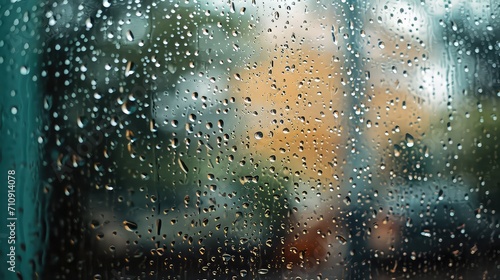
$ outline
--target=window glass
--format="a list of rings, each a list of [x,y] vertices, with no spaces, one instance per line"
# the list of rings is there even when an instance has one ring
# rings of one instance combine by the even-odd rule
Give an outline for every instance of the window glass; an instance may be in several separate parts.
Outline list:
[[[94,1],[12,1],[1,5],[0,67],[3,83],[0,127],[5,138],[0,161],[7,185],[0,193],[7,206],[1,211],[7,226],[2,229],[2,279],[476,279],[495,279],[499,277],[499,158],[498,99],[500,95],[500,60],[499,5],[491,1],[415,1],[411,0],[367,1],[155,1]]]

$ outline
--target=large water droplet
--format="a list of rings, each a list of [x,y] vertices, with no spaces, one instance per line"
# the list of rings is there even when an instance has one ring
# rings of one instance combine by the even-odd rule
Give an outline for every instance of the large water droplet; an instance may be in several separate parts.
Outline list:
[[[254,135],[255,139],[259,140],[263,138],[263,133],[260,131],[256,132]]]
[[[29,67],[25,66],[21,66],[20,69],[20,74],[23,75],[28,75],[30,71]]]
[[[258,272],[258,274],[264,275],[268,273],[269,270],[267,269],[259,269]]]
[[[395,157],[399,157],[401,154],[402,149],[401,148],[400,146],[396,144],[395,146],[394,144],[394,155]]]
[[[340,244],[345,245],[347,242],[346,238],[342,237],[344,236],[338,235],[337,234],[336,238],[339,242]]]
[[[180,167],[183,172],[187,174],[189,172],[189,168],[187,166],[182,160],[183,159],[179,158],[178,161]]]
[[[136,67],[134,63],[132,61],[128,61],[125,72],[125,77],[127,77],[131,75],[135,72]]]
[[[88,123],[88,119],[84,116],[79,116],[77,119],[77,124],[79,128],[84,128]]]
[[[127,101],[123,103],[121,107],[123,112],[124,113],[128,115],[129,115],[135,112],[137,108],[136,104],[134,102],[130,101]]]
[[[331,33],[333,42],[336,46],[338,44],[335,34],[335,28],[332,24]]]
[[[231,259],[231,255],[230,255],[226,253],[222,255],[222,258],[224,262],[229,262]]]
[[[279,15],[280,16],[278,11],[275,11],[274,14],[274,19],[277,20],[279,19]]]
[[[405,138],[406,140],[406,145],[409,147],[413,147],[414,145],[414,139],[412,135],[407,133]]]
[[[131,232],[137,229],[137,224],[133,222],[125,220],[124,222],[123,220],[123,224],[124,228],[128,231],[132,231]]]
[[[131,30],[128,30],[126,34],[126,37],[129,42],[132,42],[134,40],[134,36]]]

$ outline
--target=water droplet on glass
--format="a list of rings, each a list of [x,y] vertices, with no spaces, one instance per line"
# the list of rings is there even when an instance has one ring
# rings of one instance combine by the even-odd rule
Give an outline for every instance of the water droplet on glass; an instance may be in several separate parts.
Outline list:
[[[126,34],[126,37],[129,42],[132,42],[134,40],[134,36],[131,30],[128,30]]]
[[[336,39],[335,32],[335,28],[336,27],[332,26],[331,31],[332,39],[334,44],[337,45],[338,43]]]
[[[74,193],[74,189],[71,185],[67,185],[66,187],[65,185],[64,192],[66,196],[68,196],[72,195]]]
[[[128,61],[125,72],[125,77],[127,77],[133,74],[135,71],[136,66],[135,65],[132,61]]]
[[[431,237],[432,235],[430,231],[431,230],[425,229],[421,232],[421,235],[427,237]]]
[[[19,112],[18,111],[17,107],[13,106],[12,108],[11,106],[11,112],[14,116],[15,115]]]
[[[338,235],[337,234],[336,238],[339,242],[340,244],[345,245],[347,242],[346,238],[342,237],[344,236]]]
[[[349,196],[348,196],[344,198],[343,202],[348,206],[351,204],[351,200]]]
[[[195,114],[189,114],[188,119],[190,122],[195,122],[197,118]]]
[[[259,269],[258,272],[258,274],[264,275],[268,273],[268,269]]]
[[[453,31],[457,31],[458,29],[457,24],[453,21],[451,21],[451,26]]]
[[[407,133],[405,138],[406,140],[406,145],[409,147],[413,147],[414,145],[414,140],[413,136]]]
[[[231,255],[230,255],[226,253],[227,254],[223,254],[222,257],[222,258],[224,262],[229,262],[231,259]]]
[[[21,66],[20,70],[20,74],[23,75],[28,75],[30,71],[29,67],[25,66]]]
[[[129,115],[135,112],[137,108],[135,103],[131,101],[125,101],[127,102],[123,103],[121,107],[123,112],[124,113],[128,115]]]
[[[86,19],[85,24],[86,28],[89,29],[93,27],[93,18],[90,17]]]
[[[399,157],[401,154],[402,148],[398,145],[396,145],[398,144],[394,145],[394,155],[395,157]]]
[[[179,158],[178,161],[180,167],[183,172],[187,174],[189,172],[189,168],[187,166],[182,160],[183,159]]]
[[[77,118],[77,124],[79,128],[84,128],[88,123],[88,119],[86,117],[82,116],[81,116]]]
[[[259,140],[263,138],[263,133],[260,131],[256,132],[254,135],[255,139]]]
[[[385,47],[385,45],[383,41],[379,41],[378,46],[380,49],[384,49]]]
[[[123,224],[124,228],[128,231],[132,231],[131,232],[137,229],[137,224],[133,222],[125,220],[124,222],[123,220]]]

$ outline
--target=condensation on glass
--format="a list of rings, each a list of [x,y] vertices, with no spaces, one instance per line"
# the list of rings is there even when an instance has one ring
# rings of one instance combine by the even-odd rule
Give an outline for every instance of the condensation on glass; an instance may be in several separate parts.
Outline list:
[[[11,154],[19,152],[17,169],[26,175],[20,208],[23,221],[18,230],[17,274],[2,269],[0,276],[27,279],[484,279],[499,279],[500,195],[498,101],[500,97],[500,58],[499,5],[493,1],[347,1],[82,1],[13,1],[1,4],[0,66],[5,84],[2,95],[2,131],[12,143],[2,148],[3,164],[10,165]]]

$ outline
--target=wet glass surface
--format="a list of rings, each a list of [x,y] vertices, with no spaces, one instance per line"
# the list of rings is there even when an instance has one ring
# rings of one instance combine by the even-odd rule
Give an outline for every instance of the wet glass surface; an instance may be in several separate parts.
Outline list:
[[[16,216],[16,229],[2,228],[0,279],[456,279],[499,279],[500,200],[498,101],[500,97],[500,60],[499,5],[492,1],[185,1],[67,1],[13,1],[0,4],[0,78],[3,82],[0,125],[3,137],[1,155],[2,175],[15,169],[15,216],[2,209],[2,221]],[[7,182],[0,194],[6,205],[13,185]]]

